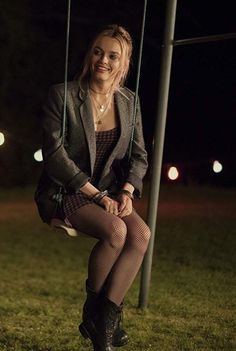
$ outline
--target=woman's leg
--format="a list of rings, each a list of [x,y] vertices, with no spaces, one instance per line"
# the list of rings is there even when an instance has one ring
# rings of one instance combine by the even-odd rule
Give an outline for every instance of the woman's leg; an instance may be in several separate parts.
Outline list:
[[[101,207],[95,204],[89,204],[80,208],[72,215],[68,218],[73,227],[99,240],[95,245],[89,257],[88,272],[88,281],[89,285],[95,292],[99,292],[103,286],[113,266],[120,254],[124,246],[126,239],[127,230],[125,222],[115,215],[108,213]]]
[[[101,290],[108,277],[107,294],[107,299],[102,294],[101,306],[107,306],[96,312],[95,311],[97,307],[95,302],[92,314],[86,312],[80,327],[80,331],[84,337],[90,337],[94,345],[104,344],[110,345],[112,341],[114,346],[122,346],[128,342],[128,338],[126,333],[120,329],[119,322],[121,307],[119,307],[139,268],[149,240],[149,229],[140,217],[134,212],[129,216],[123,218],[107,213],[104,209],[94,204],[81,207],[74,214],[68,218],[73,226],[79,230],[100,240],[94,247],[90,255],[89,262],[88,284],[97,293]],[[127,227],[129,236],[127,236]],[[125,272],[122,272],[123,268]]]
[[[145,253],[147,248],[150,236],[150,229],[134,209],[133,212],[128,216],[122,218],[123,222],[125,223],[127,228],[127,232],[126,241],[121,253],[117,259],[111,271],[106,285],[107,293],[107,297],[112,301],[119,305],[121,304],[137,273],[140,267]]]

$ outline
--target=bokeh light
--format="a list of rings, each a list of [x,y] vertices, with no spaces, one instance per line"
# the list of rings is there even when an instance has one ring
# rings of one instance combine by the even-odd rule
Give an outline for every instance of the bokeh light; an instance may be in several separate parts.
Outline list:
[[[179,173],[177,168],[173,166],[169,168],[168,173],[168,178],[171,180],[175,180],[179,177]]]
[[[42,150],[40,149],[38,150],[34,153],[34,159],[38,162],[42,162],[43,161]]]
[[[3,133],[1,131],[0,134],[0,146],[4,144],[5,140],[5,137]]]
[[[223,166],[222,165],[219,161],[215,160],[213,163],[213,170],[215,173],[219,173],[223,170]]]

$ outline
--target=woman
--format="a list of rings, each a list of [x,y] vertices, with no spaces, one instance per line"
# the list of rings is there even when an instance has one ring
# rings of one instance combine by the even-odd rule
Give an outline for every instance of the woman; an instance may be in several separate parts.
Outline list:
[[[89,257],[88,276],[86,283],[87,298],[83,308],[83,320],[79,327],[82,336],[91,338],[95,351],[112,351],[114,346],[122,346],[128,342],[128,337],[125,331],[121,329],[119,324],[124,298],[139,269],[148,245],[150,230],[132,206],[133,194],[141,197],[142,187],[142,180],[147,168],[147,156],[144,146],[140,110],[138,105],[130,163],[123,166],[131,137],[134,102],[134,94],[123,85],[129,69],[132,47],[132,43],[129,33],[123,28],[117,25],[110,25],[97,35],[86,57],[83,71],[78,81],[68,82],[66,133],[65,142],[62,144],[61,129],[64,85],[58,85],[51,88],[43,119],[43,142],[44,170],[36,196],[40,214],[44,221],[50,222],[52,215],[45,204],[40,203],[40,196],[45,199],[45,191],[41,190],[47,188],[47,195],[57,185],[62,185],[64,190],[63,203],[63,213],[57,214],[63,217],[66,223],[98,240]]]

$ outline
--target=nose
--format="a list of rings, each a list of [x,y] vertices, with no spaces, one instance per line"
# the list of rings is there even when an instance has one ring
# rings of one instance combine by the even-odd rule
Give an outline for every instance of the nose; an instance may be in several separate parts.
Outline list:
[[[108,63],[108,58],[105,52],[102,56],[101,54],[100,61],[103,63]]]

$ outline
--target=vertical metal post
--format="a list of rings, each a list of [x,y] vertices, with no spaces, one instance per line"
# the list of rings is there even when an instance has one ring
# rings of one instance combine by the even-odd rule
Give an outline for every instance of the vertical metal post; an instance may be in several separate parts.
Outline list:
[[[64,99],[63,110],[62,129],[62,143],[64,144],[65,133],[66,117],[66,112],[67,92],[67,88],[68,74],[68,70],[69,50],[69,45],[70,33],[70,29],[71,9],[71,0],[68,0],[67,5],[67,19],[66,38],[65,58],[64,83]]]
[[[156,222],[159,194],[160,184],[162,163],[165,131],[167,111],[169,90],[170,79],[172,58],[174,35],[175,22],[176,14],[177,0],[167,0],[166,17],[166,22],[162,52],[160,76],[159,87],[159,94],[157,102],[157,117],[154,135],[154,145],[152,162],[151,179],[149,197],[147,223],[150,228],[152,233],[148,249],[143,262],[142,269],[139,300],[139,307],[143,308],[147,307],[151,276],[152,261],[156,227]]]

